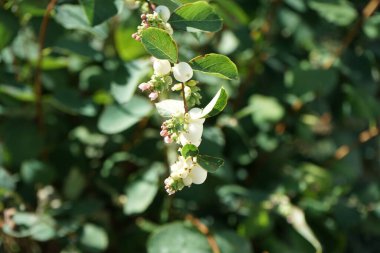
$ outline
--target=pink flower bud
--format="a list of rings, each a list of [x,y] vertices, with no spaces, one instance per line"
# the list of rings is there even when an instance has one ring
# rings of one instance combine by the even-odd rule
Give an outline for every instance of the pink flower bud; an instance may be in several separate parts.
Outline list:
[[[163,138],[165,135],[165,137],[168,136],[168,131],[165,129],[161,131],[160,134]]]
[[[152,92],[149,94],[149,98],[153,101],[153,100],[157,99],[158,95],[158,93],[156,92]]]
[[[172,139],[168,136],[167,135],[164,139],[164,142],[168,144],[172,143]]]
[[[142,14],[141,17],[142,20],[146,20],[147,18],[146,14]]]
[[[142,91],[144,91],[149,89],[153,86],[149,83],[142,83],[137,87]]]
[[[136,39],[137,35],[138,37],[137,33],[133,33],[132,36],[133,39]]]

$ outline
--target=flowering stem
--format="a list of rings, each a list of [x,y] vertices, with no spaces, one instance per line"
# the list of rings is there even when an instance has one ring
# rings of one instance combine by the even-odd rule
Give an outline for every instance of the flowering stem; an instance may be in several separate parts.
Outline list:
[[[183,82],[182,84],[182,93],[184,104],[185,113],[189,112],[188,111],[188,108],[185,95],[185,86]]]

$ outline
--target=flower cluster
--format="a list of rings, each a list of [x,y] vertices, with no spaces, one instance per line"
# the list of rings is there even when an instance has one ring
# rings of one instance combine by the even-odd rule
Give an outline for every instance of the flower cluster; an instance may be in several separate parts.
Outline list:
[[[202,110],[199,108],[192,108],[188,113],[184,113],[179,110],[173,113],[170,119],[166,120],[162,125],[160,134],[164,139],[165,143],[172,143],[173,141],[183,146],[187,144],[191,144],[198,147],[200,144],[203,131],[203,124],[205,120],[201,116]]]
[[[168,91],[170,87],[173,83],[173,79],[170,75],[172,73],[176,81],[178,81],[181,83],[177,83],[170,89],[173,91],[182,91],[184,86],[184,94],[189,106],[193,106],[200,103],[201,96],[199,93],[200,88],[196,87],[197,82],[193,80],[189,80],[193,77],[193,71],[190,65],[185,62],[181,62],[176,64],[172,67],[168,60],[162,60],[152,57],[154,73],[152,76],[150,81],[142,83],[138,86],[141,91],[149,91],[149,97],[152,101],[157,99],[161,93]]]
[[[152,63],[154,72],[150,80],[139,85],[140,90],[147,93],[149,98],[153,101],[159,100],[160,98],[169,96],[168,92],[173,91],[177,91],[182,93],[182,100],[165,100],[157,103],[156,105],[164,103],[164,111],[169,112],[164,115],[169,118],[162,124],[160,134],[166,144],[175,143],[181,146],[178,150],[181,154],[185,146],[190,146],[197,151],[191,154],[180,155],[175,163],[170,166],[170,175],[164,182],[167,193],[171,195],[187,186],[194,184],[201,184],[207,179],[207,171],[197,163],[198,146],[201,144],[203,131],[204,117],[203,110],[194,106],[200,104],[201,95],[199,93],[200,89],[197,86],[198,82],[193,79],[193,70],[190,64],[186,62],[180,62],[172,64],[167,60],[152,57]],[[171,15],[169,9],[165,6],[159,6],[154,9],[153,14],[145,13],[141,15],[142,23],[138,30],[133,36],[136,40],[140,41],[143,35],[144,28],[155,27],[164,30],[171,35],[173,31],[168,21]]]
[[[138,31],[131,36],[135,39],[135,40],[140,41],[142,36],[142,32],[146,29],[150,27],[154,27],[162,29],[168,32],[169,34],[173,34],[173,30],[171,26],[167,21],[169,20],[170,16],[170,10],[165,6],[157,6],[159,7],[154,8],[154,12],[151,14],[147,13],[143,13],[141,16],[141,21],[142,19],[141,25],[137,27]]]
[[[189,186],[194,183],[195,184],[202,184],[206,180],[207,176],[207,171],[197,164],[196,159],[197,158],[191,157],[184,158],[183,156],[179,156],[177,162],[173,164],[170,168],[171,172],[169,177],[165,179],[164,184],[165,182],[165,189],[169,195],[173,194],[177,191],[182,190],[185,186]]]

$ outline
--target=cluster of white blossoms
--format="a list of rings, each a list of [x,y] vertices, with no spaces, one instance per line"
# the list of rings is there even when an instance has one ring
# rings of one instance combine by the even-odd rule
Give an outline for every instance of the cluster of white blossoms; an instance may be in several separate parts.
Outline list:
[[[195,184],[200,184],[204,183],[207,177],[207,171],[200,166],[196,163],[196,158],[190,157],[184,158],[183,156],[179,156],[177,162],[173,164],[170,168],[171,172],[169,177],[165,179],[164,184],[165,182],[165,189],[169,195],[173,194],[177,191],[182,190],[185,186],[189,186],[194,183]]]
[[[157,99],[161,93],[164,93],[170,90],[173,91],[184,91],[185,97],[187,101],[188,106],[193,106],[200,103],[201,96],[199,93],[200,89],[196,86],[198,82],[190,80],[193,76],[193,70],[189,64],[185,62],[180,62],[172,66],[168,60],[162,60],[152,57],[154,73],[152,76],[150,81],[139,84],[139,89],[145,92],[149,92],[149,98],[153,101]],[[171,75],[173,75],[175,80],[179,82],[173,85],[173,79]]]
[[[146,29],[150,27],[154,27],[162,29],[166,31],[170,34],[173,34],[173,30],[171,26],[167,21],[169,20],[170,16],[170,10],[165,6],[160,5],[162,6],[154,7],[152,4],[152,8],[154,8],[154,10],[152,14],[146,13],[148,14],[144,13],[141,15],[141,21],[142,19],[141,25],[137,27],[137,32],[131,35],[133,36],[131,37],[138,41],[140,41],[142,36],[142,32]]]
[[[176,162],[170,166],[170,175],[164,182],[167,193],[171,195],[187,186],[194,184],[201,184],[207,179],[207,171],[199,165],[197,161],[198,155],[198,147],[201,143],[202,139],[204,119],[203,110],[194,106],[200,104],[201,95],[199,93],[198,82],[193,79],[193,68],[186,62],[180,62],[172,64],[167,60],[152,57],[153,73],[150,80],[142,83],[138,86],[141,91],[147,93],[150,100],[155,101],[169,97],[169,92],[174,91],[178,91],[182,93],[182,100],[172,100],[168,99],[157,103],[156,105],[164,103],[164,111],[169,112],[165,117],[169,118],[162,123],[160,134],[163,138],[166,144],[175,143],[180,146],[178,150],[181,154]],[[164,30],[171,35],[173,32],[169,23],[167,23],[171,15],[169,9],[165,6],[159,6],[154,9],[153,14],[141,14],[142,25],[138,27],[138,31],[132,36],[140,42],[143,30],[149,27],[156,27]],[[189,146],[197,151],[190,154],[183,154],[183,148],[188,149]]]

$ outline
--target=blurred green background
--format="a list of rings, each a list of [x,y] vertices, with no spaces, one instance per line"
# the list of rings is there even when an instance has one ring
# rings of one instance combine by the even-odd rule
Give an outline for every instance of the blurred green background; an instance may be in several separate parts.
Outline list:
[[[149,58],[142,46],[131,38],[141,20],[139,11],[131,9],[133,0],[59,0],[52,8],[43,40],[39,40],[45,12],[49,2],[45,0],[0,0],[0,252],[13,253],[145,252],[208,253],[301,253],[318,252],[335,253],[380,253],[380,142],[379,136],[380,102],[380,12],[376,9],[380,1],[310,0],[209,0],[225,21],[223,30],[215,34],[195,34],[175,32],[174,36],[179,44],[181,60],[186,61],[200,54],[215,52],[229,56],[237,65],[240,73],[240,81],[226,81],[201,75],[196,76],[202,90],[202,106],[206,105],[221,85],[230,93],[229,104],[220,116],[206,120],[201,152],[225,158],[225,165],[216,174],[209,174],[206,183],[186,189],[170,197],[164,192],[163,179],[168,175],[170,151],[158,135],[162,120],[146,97],[136,89],[138,84],[149,79],[152,70]],[[84,9],[93,6],[93,23],[87,20]]]

